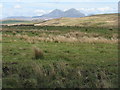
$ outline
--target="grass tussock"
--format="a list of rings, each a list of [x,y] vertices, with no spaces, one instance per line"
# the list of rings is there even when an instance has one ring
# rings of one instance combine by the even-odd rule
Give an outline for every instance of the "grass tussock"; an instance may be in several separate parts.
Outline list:
[[[87,65],[89,65],[89,68],[85,68],[87,67],[83,65],[83,64],[77,67],[71,67],[71,64],[64,61],[52,62],[52,61],[48,63],[47,62],[43,64],[41,60],[41,63],[36,62],[32,61],[28,61],[30,62],[25,62],[21,65],[18,61],[17,64],[13,66],[17,68],[12,69],[9,67],[12,67],[11,63],[5,63],[3,67],[3,76],[8,78],[3,78],[3,84],[5,88],[6,86],[6,85],[10,83],[10,87],[11,85],[14,89],[14,87],[35,88],[71,88],[94,88],[111,88],[114,84],[118,83],[117,82],[113,84],[110,77],[112,76],[112,78],[114,77],[110,74],[115,74],[109,70],[105,69],[106,66],[105,65],[103,70],[101,67],[100,67],[93,64],[93,66],[89,64],[87,62]],[[11,76],[9,74],[14,72],[16,74]],[[21,80],[18,79],[21,78]],[[95,68],[92,67],[94,66]],[[7,87],[9,87],[8,85]],[[18,70],[20,71],[17,71]]]
[[[37,59],[43,59],[44,57],[43,51],[36,47],[34,47],[34,58]]]
[[[98,34],[92,33],[91,34],[79,32],[69,32],[69,33],[61,35],[55,35],[51,34],[47,35],[43,36],[45,35],[37,36],[33,36],[18,34],[17,33],[14,37],[18,38],[25,41],[26,42],[31,43],[29,44],[34,44],[42,41],[45,42],[56,42],[60,43],[64,42],[73,43],[77,42],[84,43],[108,43],[113,44],[111,43],[116,43],[118,42],[117,35],[113,35],[113,37],[109,38],[107,38],[103,37]],[[4,34],[3,37],[13,37],[13,35],[10,35]]]

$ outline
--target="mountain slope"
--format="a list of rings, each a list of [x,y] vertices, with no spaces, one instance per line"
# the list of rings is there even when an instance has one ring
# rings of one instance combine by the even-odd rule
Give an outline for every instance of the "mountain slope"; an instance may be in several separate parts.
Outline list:
[[[70,9],[66,11],[62,11],[58,9],[53,10],[53,11],[48,14],[47,14],[40,16],[36,16],[32,18],[39,18],[46,19],[51,18],[55,19],[55,18],[68,17],[84,17],[85,15],[77,10],[72,8],[73,9]]]
[[[100,14],[102,15],[96,15],[87,17],[75,18],[62,18],[50,20],[47,21],[42,23],[35,24],[35,26],[42,26],[46,25],[51,26],[83,26],[98,27],[102,27],[100,26],[105,27],[109,27],[107,26],[113,27],[117,27],[118,15],[119,14],[102,14],[104,15]]]
[[[58,18],[63,16],[64,12],[58,9],[53,10],[51,13],[44,15],[40,16],[42,17],[46,17],[53,18]]]
[[[64,12],[63,18],[64,17],[84,17],[85,15],[77,10],[73,8],[71,9],[70,9]]]

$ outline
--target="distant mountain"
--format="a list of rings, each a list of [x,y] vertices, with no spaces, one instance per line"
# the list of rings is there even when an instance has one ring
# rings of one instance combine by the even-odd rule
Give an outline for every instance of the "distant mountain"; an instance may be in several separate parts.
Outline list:
[[[58,18],[63,16],[64,12],[58,9],[56,9],[54,10],[48,14],[40,16],[43,17],[47,17],[54,18]]]
[[[86,15],[73,8],[71,9],[70,9],[64,12],[63,18],[64,17],[84,17]]]
[[[85,17],[85,14],[84,14],[77,10],[73,8],[71,9],[70,9],[66,11],[62,11],[58,9],[56,9],[51,12],[47,14],[45,14],[41,16],[25,17],[26,16],[14,16],[5,18],[4,20],[39,20],[39,19],[43,20],[47,20],[59,18],[64,17],[76,17],[74,18],[79,17]]]
[[[14,16],[5,18],[6,19],[9,20],[7,19],[13,20],[11,19],[16,20],[31,20],[33,18],[31,17],[19,16]]]
[[[51,18],[52,19],[64,17],[84,17],[86,15],[77,10],[73,8],[71,9],[70,9],[66,11],[62,11],[58,9],[53,10],[53,11],[48,14],[47,14],[40,16],[36,16],[32,18],[39,18],[46,19],[50,19]]]

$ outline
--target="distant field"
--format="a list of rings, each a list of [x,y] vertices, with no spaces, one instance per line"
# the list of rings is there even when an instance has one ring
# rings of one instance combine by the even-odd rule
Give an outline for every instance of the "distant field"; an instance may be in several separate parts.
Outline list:
[[[2,34],[3,38],[3,40],[1,40],[3,47],[3,87],[6,88],[17,88],[24,87],[29,88],[27,87],[40,88],[45,88],[43,87],[50,88],[117,88],[118,86],[118,43],[117,45],[118,39],[118,29],[115,27],[105,27],[107,28],[99,27],[90,27],[68,26],[15,26],[3,26]]]
[[[102,14],[100,15],[95,15],[86,17],[78,18],[62,18],[50,20],[42,23],[34,24],[37,26],[45,26],[43,25],[52,26],[74,26],[89,27],[117,27],[118,18],[118,14]]]
[[[27,24],[34,23],[32,21],[22,20],[4,20],[3,19],[2,24]]]

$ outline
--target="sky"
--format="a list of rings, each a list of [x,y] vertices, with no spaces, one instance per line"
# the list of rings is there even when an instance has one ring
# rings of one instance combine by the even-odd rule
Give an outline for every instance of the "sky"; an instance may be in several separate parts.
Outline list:
[[[14,16],[30,16],[28,17],[36,16],[40,16],[44,14],[46,14],[50,12],[55,9],[59,9],[64,11],[70,9],[70,8],[74,8],[78,10],[86,15],[97,14],[113,13],[117,13],[118,11],[118,4],[119,0],[1,0],[0,3],[0,18],[2,18]]]

